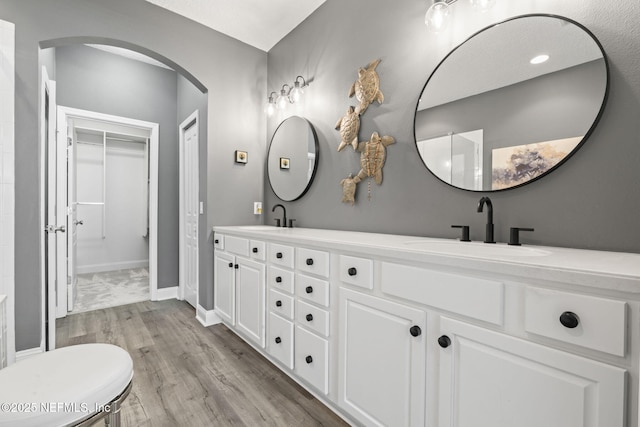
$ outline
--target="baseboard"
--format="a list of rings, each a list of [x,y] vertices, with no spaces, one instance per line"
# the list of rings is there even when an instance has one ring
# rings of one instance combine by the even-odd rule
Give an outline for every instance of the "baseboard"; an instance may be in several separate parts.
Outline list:
[[[178,286],[172,286],[174,287],[169,287],[157,289],[155,293],[155,298],[152,299],[155,301],[159,301],[171,299],[177,299],[178,297]]]
[[[101,272],[121,270],[137,268],[149,268],[149,259],[145,260],[139,260],[119,262],[114,263],[96,264],[80,266],[77,266],[76,270],[77,274],[97,273]]]
[[[221,323],[221,320],[214,310],[207,310],[198,304],[196,312],[196,318],[202,325],[206,327],[214,325]]]
[[[16,363],[42,353],[43,353],[43,349],[40,347],[35,347],[37,348],[33,348],[20,351],[16,352]]]

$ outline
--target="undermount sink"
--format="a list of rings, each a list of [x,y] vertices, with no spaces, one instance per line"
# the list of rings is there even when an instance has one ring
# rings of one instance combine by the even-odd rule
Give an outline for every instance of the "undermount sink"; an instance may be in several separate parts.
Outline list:
[[[239,226],[238,228],[251,231],[277,231],[282,229],[281,227],[277,227],[269,225],[248,225],[246,226]]]
[[[508,257],[518,257],[547,256],[552,253],[540,249],[522,246],[511,246],[503,244],[487,244],[479,242],[463,242],[455,240],[447,241],[413,240],[404,242],[404,244],[410,247],[430,252],[451,254],[455,255],[485,257],[489,256]]]

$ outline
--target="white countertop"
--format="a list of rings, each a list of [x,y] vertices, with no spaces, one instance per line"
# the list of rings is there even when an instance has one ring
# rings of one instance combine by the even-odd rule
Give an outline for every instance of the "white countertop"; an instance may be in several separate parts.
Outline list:
[[[640,293],[640,254],[526,245],[520,246],[510,246],[504,243],[490,244],[479,242],[461,242],[457,240],[346,231],[302,228],[277,228],[273,226],[215,226],[214,232],[287,243],[311,246],[335,250],[339,244],[341,251],[355,252],[364,256],[368,254],[396,257],[411,261],[426,262],[447,266],[491,272],[535,279],[558,281],[583,286],[612,289],[624,292]]]

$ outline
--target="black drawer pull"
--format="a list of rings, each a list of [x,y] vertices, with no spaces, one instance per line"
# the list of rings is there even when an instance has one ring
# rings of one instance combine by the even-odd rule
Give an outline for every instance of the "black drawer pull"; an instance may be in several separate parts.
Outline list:
[[[561,314],[559,319],[561,324],[567,328],[571,329],[576,328],[579,324],[579,318],[575,313],[568,311],[566,311]]]
[[[282,278],[281,276],[277,276],[275,279],[276,283],[280,283],[282,282]]]
[[[235,269],[239,269],[239,265],[237,264],[235,264],[234,267]]]
[[[255,247],[253,249],[252,247],[252,252],[254,253],[258,253],[258,249],[259,248]]]
[[[219,242],[218,238],[217,240],[216,238],[214,241],[215,244],[218,244]]]
[[[313,361],[313,360],[312,356],[308,355],[310,356],[306,356],[305,360],[307,364],[311,364]]]
[[[357,275],[357,269],[354,267],[352,267],[348,269],[348,274],[349,276],[353,276]]]
[[[445,335],[443,335],[438,338],[438,344],[443,348],[447,348],[451,343],[451,341],[449,337]]]
[[[311,266],[314,264],[314,260],[311,258],[307,258],[306,261],[306,265]]]
[[[410,333],[413,337],[417,337],[421,335],[422,332],[420,327],[416,325],[415,325],[410,328]]]
[[[279,300],[277,301],[276,301],[275,305],[277,306],[275,307],[280,307],[282,306],[282,302],[283,301]]]
[[[313,320],[313,315],[311,314],[307,314],[306,316],[306,320],[310,322]]]
[[[276,258],[281,259],[283,258],[283,256],[282,252],[278,252],[277,254],[276,252]]]
[[[282,343],[281,342],[281,338],[280,337],[276,337],[275,339],[275,343],[278,344]]]
[[[233,263],[229,263],[228,265],[231,269],[233,267]]]
[[[313,292],[313,288],[312,286],[308,286],[305,288],[305,292],[308,294],[311,294]]]

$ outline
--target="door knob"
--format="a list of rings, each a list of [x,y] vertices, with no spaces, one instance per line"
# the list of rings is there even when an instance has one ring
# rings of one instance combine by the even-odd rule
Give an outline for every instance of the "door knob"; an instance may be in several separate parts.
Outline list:
[[[83,221],[84,220],[75,220],[74,223],[76,225],[82,225],[84,224]]]
[[[52,225],[49,225],[45,227],[45,231],[49,233],[62,232],[66,232],[66,228],[64,225],[57,227],[56,227]]]

